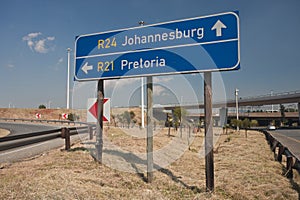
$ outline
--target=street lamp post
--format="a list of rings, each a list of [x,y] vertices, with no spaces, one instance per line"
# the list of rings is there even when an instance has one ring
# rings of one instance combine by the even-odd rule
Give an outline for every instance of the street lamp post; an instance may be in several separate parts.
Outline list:
[[[236,103],[236,112],[237,126],[237,131],[239,131],[239,127],[238,122],[239,118],[239,114],[238,99],[238,93],[239,91],[236,87],[235,91]]]
[[[298,102],[298,119],[299,117],[298,122],[298,127],[300,124],[300,102]]]
[[[69,109],[70,101],[70,95],[69,97],[70,93],[69,89],[70,79],[70,54],[71,50],[69,47],[67,50],[68,55],[67,66],[68,64],[67,68],[68,66],[67,75],[67,109]]]
[[[274,112],[274,108],[272,103],[271,108],[271,112],[273,113]],[[271,90],[271,98],[273,95],[273,90]]]
[[[47,108],[50,109],[51,107],[51,101],[49,99]]]
[[[144,77],[141,77],[141,127],[143,128],[145,127],[144,116]],[[141,26],[142,26],[146,23],[144,21],[140,21],[139,24]]]

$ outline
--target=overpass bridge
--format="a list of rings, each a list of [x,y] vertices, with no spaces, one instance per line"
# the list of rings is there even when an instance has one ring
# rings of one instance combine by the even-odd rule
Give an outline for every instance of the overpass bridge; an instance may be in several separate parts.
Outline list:
[[[285,116],[291,119],[291,123],[297,121],[300,125],[300,91],[293,91],[291,92],[287,92],[274,94],[270,95],[266,95],[254,97],[239,98],[238,103],[239,106],[255,106],[272,105],[277,104],[298,103],[298,113],[288,114],[293,116]],[[193,109],[204,109],[204,103],[191,103],[187,104],[181,104],[159,105],[155,105],[154,110],[160,109],[164,109],[166,112],[170,112],[176,108],[176,107],[180,107],[188,110]],[[264,113],[257,113],[259,112],[254,113],[238,113],[241,118],[257,119],[266,120],[280,119],[281,115],[280,113],[270,113],[272,114]],[[231,107],[236,107],[236,100],[229,100],[225,102],[213,102],[213,108],[221,108],[220,111],[223,110],[222,113],[224,113],[224,109]],[[226,115],[225,118],[230,117],[228,118],[233,118],[233,115],[236,117],[236,114],[228,114],[225,110]],[[201,114],[195,114],[190,117],[196,117],[201,118]],[[222,116],[215,115],[214,118],[222,118]],[[224,119],[220,121],[228,121]]]
[[[293,91],[291,92],[279,93],[271,95],[265,95],[254,97],[239,98],[238,103],[239,106],[259,106],[277,104],[298,103],[298,107],[299,109],[300,97],[300,91]],[[155,105],[154,108],[163,108],[166,110],[172,110],[177,107],[179,107],[187,109],[204,109],[204,103],[185,103],[181,104],[177,103],[179,104],[159,105]],[[219,102],[213,102],[213,107],[215,108],[228,107],[235,107],[236,105],[236,101],[234,100],[227,100],[229,101]]]

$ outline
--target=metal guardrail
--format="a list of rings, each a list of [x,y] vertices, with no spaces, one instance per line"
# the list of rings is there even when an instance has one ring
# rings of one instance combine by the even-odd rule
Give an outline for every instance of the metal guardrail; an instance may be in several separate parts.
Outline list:
[[[88,125],[90,126],[76,127],[72,127],[70,128],[66,127],[44,131],[41,131],[24,134],[9,136],[5,136],[7,137],[0,138],[0,151],[8,150],[14,148],[23,146],[36,143],[54,139],[59,138],[61,138],[65,139],[65,149],[68,150],[70,149],[70,136],[72,135],[84,133],[89,133],[90,137],[90,139],[92,139],[95,126],[96,125]]]
[[[293,178],[293,170],[291,169],[295,169],[300,170],[300,161],[298,157],[291,152],[288,148],[289,147],[284,146],[277,138],[272,135],[269,131],[261,129],[256,129],[256,130],[261,132],[264,133],[265,136],[270,146],[270,147],[274,154],[275,160],[281,163],[282,161],[282,156],[285,155],[286,159],[286,172],[285,176],[288,178]]]

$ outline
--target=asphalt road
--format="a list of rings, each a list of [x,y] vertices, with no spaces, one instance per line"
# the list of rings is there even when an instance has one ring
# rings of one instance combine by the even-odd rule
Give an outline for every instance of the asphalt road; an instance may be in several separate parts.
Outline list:
[[[10,123],[4,122],[6,123],[0,122],[0,128],[5,129],[10,131],[10,135],[16,135],[28,133],[42,131],[49,130],[53,129],[60,128],[59,126],[50,126],[39,124],[33,124],[15,123]]]
[[[300,129],[276,129],[278,130],[270,131],[270,132],[283,146],[287,147],[290,152],[299,160],[300,160]]]
[[[285,136],[295,139],[300,141],[300,129],[278,129],[276,130],[273,131],[275,132]]]

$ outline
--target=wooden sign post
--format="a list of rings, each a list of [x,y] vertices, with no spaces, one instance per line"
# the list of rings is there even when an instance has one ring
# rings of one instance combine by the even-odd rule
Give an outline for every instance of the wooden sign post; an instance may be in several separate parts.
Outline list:
[[[206,183],[206,187],[207,191],[213,191],[214,189],[214,170],[213,149],[213,134],[212,113],[212,77],[211,72],[205,72],[204,75],[204,90],[205,118],[205,161]]]
[[[104,79],[103,81],[102,79],[98,81],[97,95],[98,101],[98,109],[97,113],[98,113],[97,117],[96,136],[96,142],[95,146],[96,152],[96,160],[100,163],[102,163],[103,144],[103,111],[104,93]]]
[[[150,183],[152,182],[153,178],[153,82],[152,84],[153,79],[152,76],[148,76],[150,77],[147,77],[147,182]]]

